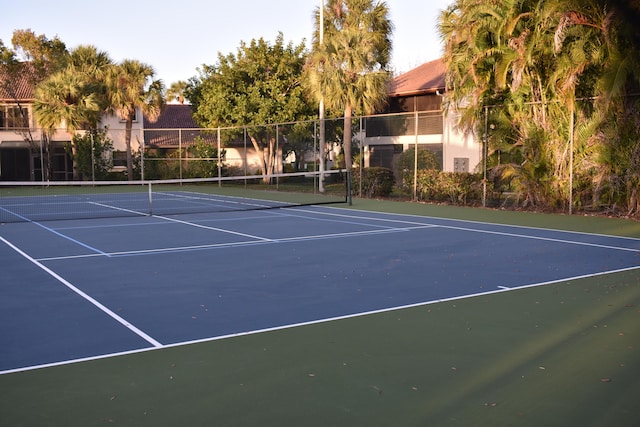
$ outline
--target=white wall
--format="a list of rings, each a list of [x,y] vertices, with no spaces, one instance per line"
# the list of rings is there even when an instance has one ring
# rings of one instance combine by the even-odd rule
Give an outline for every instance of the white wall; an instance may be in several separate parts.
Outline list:
[[[452,172],[456,171],[456,159],[466,159],[469,173],[479,171],[482,157],[482,144],[480,139],[473,133],[466,135],[456,129],[456,125],[459,115],[457,114],[451,114],[444,118],[443,134],[431,135],[418,135],[417,138],[413,135],[378,137],[363,138],[365,146],[365,166],[368,166],[368,160],[369,146],[381,145],[398,144],[403,145],[404,150],[409,149],[417,143],[420,145],[437,144],[442,144],[443,154],[443,171],[448,172]]]
[[[103,116],[100,123],[100,127],[105,127],[106,125],[109,129],[108,136],[113,140],[113,146],[115,151],[126,151],[125,132],[126,122],[117,115],[108,114]],[[137,119],[132,125],[131,146],[133,152],[138,151],[143,140],[144,134],[142,114],[141,110],[139,108],[136,113]]]

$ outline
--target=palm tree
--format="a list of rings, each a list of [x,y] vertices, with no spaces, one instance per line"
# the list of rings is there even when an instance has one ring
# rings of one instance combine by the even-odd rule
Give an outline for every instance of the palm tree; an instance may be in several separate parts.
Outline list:
[[[65,68],[52,75],[37,86],[35,94],[34,111],[39,124],[52,133],[58,126],[63,125],[69,133],[73,134],[82,129],[95,129],[106,106],[104,85],[103,83],[104,71],[112,64],[108,54],[98,51],[94,46],[79,46],[69,54]],[[75,147],[72,143],[71,147],[74,158],[74,178],[77,178],[77,167],[75,156]]]
[[[34,112],[37,121],[46,131],[48,138],[62,124],[70,134],[75,134],[77,130],[91,128],[98,122],[103,111],[103,103],[82,74],[75,73],[71,70],[67,69],[53,75],[38,86],[35,91]],[[73,161],[73,177],[77,180],[77,163]],[[72,143],[71,148],[73,157],[75,157],[75,147]]]
[[[544,9],[544,3],[536,0],[504,0],[493,2],[478,0],[458,0],[440,16],[440,30],[445,46],[444,60],[447,66],[448,94],[450,104],[461,111],[460,127],[486,136],[489,147],[488,154],[493,153],[495,172],[505,179],[513,179],[524,199],[524,204],[539,205],[560,198],[566,175],[566,115],[553,99],[553,91],[550,87],[550,74],[555,62],[553,48],[553,15]],[[497,128],[491,135],[485,135],[487,120]],[[499,152],[503,155],[500,159],[508,162],[497,165]]]
[[[34,112],[40,125],[51,130],[63,124],[70,133],[74,132],[98,121],[100,117],[101,112],[99,99],[95,92],[89,89],[87,82],[80,74],[74,73],[69,70],[65,70],[52,76],[36,88],[34,107]]]
[[[385,3],[371,0],[329,0],[323,11],[324,18],[322,24],[319,19],[320,11],[316,10],[317,22],[314,35],[313,48],[307,68],[306,79],[311,93],[320,103],[322,99],[328,109],[340,110],[344,111],[344,135],[343,144],[346,169],[351,169],[352,163],[351,147],[352,137],[351,124],[354,111],[364,114],[371,114],[386,101],[387,83],[389,78],[388,65],[390,61],[392,24],[389,18],[389,10]],[[323,25],[323,39],[320,43],[320,25]]]
[[[638,11],[631,3],[618,0],[559,0],[552,2],[536,0],[458,0],[441,15],[440,29],[445,45],[449,98],[452,105],[464,108],[460,124],[483,135],[484,115],[489,110],[489,120],[498,127],[488,139],[490,148],[499,149],[509,163],[494,169],[511,174],[526,203],[550,206],[571,206],[578,200],[585,202],[589,190],[595,206],[606,187],[609,193],[627,194],[627,201],[611,197],[609,205],[629,205],[629,213],[638,210],[638,183],[640,179],[640,145],[631,143],[640,129],[638,117],[640,107],[627,95],[637,93],[640,88],[637,21]],[[585,189],[577,198],[573,194],[574,187]],[[575,174],[580,181],[574,186]]]
[[[601,0],[563,0],[557,11],[560,17],[555,34],[555,44],[558,54],[558,66],[554,75],[557,90],[571,111],[575,111],[578,119],[575,132],[579,155],[578,172],[587,177],[591,176],[594,186],[592,198],[594,204],[599,204],[604,187],[609,187],[611,193],[617,193],[607,202],[627,207],[629,216],[640,209],[638,189],[640,181],[640,144],[636,143],[639,126],[639,106],[634,95],[640,88],[640,58],[637,51],[639,41],[637,27],[638,10],[631,3]],[[597,101],[588,103],[591,109],[581,108],[576,98],[592,98]]]
[[[165,104],[164,92],[165,88],[161,80],[154,80],[155,71],[151,66],[135,60],[126,60],[111,68],[107,78],[109,106],[110,110],[118,114],[125,122],[125,136],[127,163],[127,172],[129,181],[133,179],[133,160],[131,146],[132,125],[138,109],[151,120],[156,120]]]
[[[176,82],[172,83],[166,92],[166,101],[177,101],[181,104],[184,104],[185,100],[185,92],[187,88],[188,82],[180,80]]]

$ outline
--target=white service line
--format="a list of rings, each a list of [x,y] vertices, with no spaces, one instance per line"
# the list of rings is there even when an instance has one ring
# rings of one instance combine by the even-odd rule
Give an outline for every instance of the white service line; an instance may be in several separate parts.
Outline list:
[[[95,206],[105,207],[109,209],[125,212],[130,213],[141,216],[150,216],[146,213],[134,210],[123,208],[118,207],[101,203],[97,202],[87,202],[90,204],[97,205]]]
[[[195,223],[187,221],[184,221],[173,218],[162,216],[154,215],[154,217],[162,219],[168,221],[182,224],[194,227],[226,233],[254,239],[261,241],[271,242],[275,240],[258,236],[237,232],[230,230],[213,227],[208,226]]]
[[[41,263],[30,256],[7,240],[0,236],[0,240],[16,252],[74,292],[92,304],[100,310],[146,341],[155,347],[162,347],[162,344],[144,332],[133,325],[101,303],[87,294]]]
[[[427,225],[422,226],[399,228],[387,228],[375,230],[317,235],[299,236],[275,239],[252,240],[248,241],[211,244],[188,246],[172,247],[114,252],[106,253],[110,257],[116,257],[173,253],[192,251],[228,248],[251,246],[269,244],[274,244],[294,242],[344,238],[358,236],[374,235],[405,232],[418,229],[434,228],[432,226]],[[63,260],[96,257],[96,253],[87,255],[77,255],[40,258],[36,261],[42,261]]]

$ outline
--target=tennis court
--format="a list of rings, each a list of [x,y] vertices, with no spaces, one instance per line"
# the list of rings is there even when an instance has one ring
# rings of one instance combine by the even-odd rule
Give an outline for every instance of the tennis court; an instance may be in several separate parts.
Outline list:
[[[200,344],[293,331],[348,320],[372,319],[379,315],[441,304],[530,290],[534,288],[627,273],[637,278],[640,265],[640,242],[638,238],[446,218],[366,211],[344,205],[264,206],[262,201],[215,195],[215,204],[231,207],[218,212],[130,214],[139,211],[125,198],[86,202],[130,215],[68,220],[35,221],[20,211],[21,222],[4,222],[0,228],[0,257],[3,261],[0,294],[0,373],[3,379],[55,369],[68,369],[80,364],[164,351],[184,351]],[[212,196],[190,192],[188,197],[201,203]],[[238,203],[260,207],[252,210],[237,209]],[[15,210],[13,202],[2,205],[5,213]]]

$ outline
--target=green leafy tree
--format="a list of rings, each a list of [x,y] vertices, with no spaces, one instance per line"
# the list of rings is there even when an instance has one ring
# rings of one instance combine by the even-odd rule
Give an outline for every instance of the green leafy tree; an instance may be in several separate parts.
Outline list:
[[[547,131],[558,129],[549,125],[548,79],[545,75],[553,50],[540,41],[549,41],[550,26],[542,21],[547,17],[537,9],[538,2],[534,0],[485,2],[478,0],[458,0],[441,14],[440,28],[445,47],[444,58],[447,68],[450,104],[447,108],[455,107],[460,113],[460,126],[468,131],[474,131],[483,136],[485,124],[488,118],[495,130],[491,132],[490,156],[494,158],[500,151],[503,173],[517,177],[512,181],[519,184],[518,189],[524,196],[525,204],[537,205],[547,203],[551,180],[555,179],[551,146],[547,141],[558,141],[557,137]],[[498,136],[502,137],[500,147],[494,142]]]
[[[52,74],[62,69],[66,66],[68,55],[68,51],[65,44],[57,36],[51,39],[42,34],[37,36],[30,28],[25,30],[15,30],[12,36],[12,43],[15,49],[15,53],[20,62],[28,62],[32,64],[33,68],[31,77],[34,83],[42,81]]]
[[[504,178],[508,176],[526,204],[555,208],[574,203],[573,188],[589,188],[589,180],[594,181],[593,204],[607,185],[623,177],[608,163],[622,139],[612,138],[613,128],[630,130],[633,126],[619,126],[620,120],[635,117],[635,108],[626,95],[638,93],[638,49],[637,12],[632,3],[604,0],[560,0],[552,2],[537,0],[502,0],[491,2],[476,0],[457,0],[441,15],[440,30],[444,42],[450,105],[461,110],[461,126],[483,136],[489,122],[492,130],[488,135],[490,165]],[[625,188],[632,189],[635,178],[627,173],[631,183]],[[621,151],[629,153],[622,142]]]
[[[26,126],[19,131],[35,152],[42,153],[43,178],[49,179],[51,167],[50,162],[50,142],[46,132],[37,142],[29,125],[27,110],[18,95],[17,89],[26,86],[33,88],[63,67],[66,62],[68,53],[65,45],[57,36],[50,40],[44,35],[36,35],[32,30],[15,30],[12,37],[12,47],[7,47],[0,39],[0,90],[6,94],[18,107]]]
[[[291,43],[285,44],[283,36],[280,32],[273,44],[261,38],[248,43],[242,42],[236,53],[218,54],[218,62],[214,65],[204,65],[198,76],[191,79],[185,92],[188,99],[192,102],[195,120],[202,126],[211,128],[234,126],[246,126],[247,133],[253,147],[260,158],[262,172],[266,183],[270,181],[267,176],[275,171],[278,154],[275,127],[266,125],[307,120],[314,116],[315,111],[306,100],[301,84],[301,78],[306,58],[305,43],[297,45]],[[305,127],[304,122],[294,126]]]
[[[391,52],[391,42],[392,24],[389,18],[389,10],[385,3],[371,0],[329,0],[323,11],[324,18],[321,24],[319,10],[316,11],[316,25],[313,42],[313,48],[306,71],[306,81],[311,94],[319,102],[324,102],[328,109],[342,111],[344,115],[344,131],[343,146],[346,168],[350,169],[352,165],[351,143],[352,139],[352,113],[371,114],[386,101],[388,80],[390,76],[388,69]],[[322,25],[323,37],[320,41],[320,25]]]
[[[198,136],[192,146],[188,150],[193,159],[198,159],[196,160],[190,160],[188,166],[188,173],[189,177],[200,178],[208,178],[218,176],[218,162],[220,162],[217,146],[210,143]],[[222,156],[224,156],[224,150],[222,150]]]
[[[133,180],[133,156],[131,146],[132,127],[138,109],[152,121],[157,119],[165,102],[164,94],[165,90],[163,82],[159,80],[154,80],[155,72],[153,67],[136,60],[125,60],[110,68],[106,76],[107,88],[106,92],[108,100],[109,109],[119,115],[125,122],[125,137],[127,164],[127,175],[129,180]]]
[[[78,130],[87,130],[96,129],[99,121],[107,106],[106,93],[104,82],[105,71],[111,66],[111,61],[107,54],[99,51],[94,46],[80,46],[72,51],[68,57],[66,66],[43,81],[36,87],[34,107],[34,113],[40,126],[48,130],[49,135],[64,123],[68,132],[75,135]],[[76,157],[75,144],[71,143],[72,157]],[[77,165],[74,161],[74,179],[78,178]]]
[[[595,0],[583,1],[565,0],[559,10],[560,21],[555,33],[555,45],[561,65],[556,72],[556,85],[561,98],[576,118],[575,137],[578,154],[576,169],[577,176],[593,185],[591,205],[601,204],[624,206],[629,215],[638,214],[640,207],[638,190],[640,182],[640,145],[637,141],[640,118],[639,102],[636,95],[640,89],[640,33],[637,28],[640,11],[638,3],[630,2]],[[577,202],[585,203],[579,192]],[[585,102],[594,96],[595,102]]]
[[[113,142],[108,136],[106,127],[105,129],[92,129],[82,134],[78,134],[74,135],[72,143],[74,147],[73,160],[77,166],[78,174],[80,179],[102,180],[107,178],[113,165],[111,154],[113,149]]]

